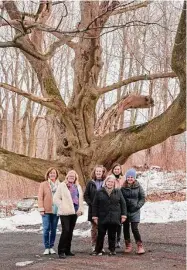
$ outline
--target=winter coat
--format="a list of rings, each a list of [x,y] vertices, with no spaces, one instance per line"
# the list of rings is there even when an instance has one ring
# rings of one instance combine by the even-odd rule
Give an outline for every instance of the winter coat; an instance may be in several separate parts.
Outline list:
[[[88,221],[92,221],[92,206],[95,195],[97,191],[96,185],[94,180],[90,180],[87,185],[84,193],[84,199],[88,205],[89,206],[88,209]]]
[[[120,189],[113,189],[112,193],[109,196],[104,187],[97,191],[94,200],[92,210],[92,217],[98,217],[98,224],[113,224],[120,225],[121,223],[121,217],[127,215],[126,204],[121,192]]]
[[[75,210],[72,198],[69,190],[66,184],[67,183],[61,182],[63,183],[60,183],[54,195],[53,199],[58,208],[58,215],[66,215],[64,216],[75,214]],[[83,201],[83,196],[82,189],[80,185],[78,185],[77,188],[78,188],[79,196],[79,207],[78,212],[81,212],[83,215],[84,210]]]
[[[47,181],[45,181],[41,183],[39,187],[38,198],[38,210],[41,212],[49,213],[53,213],[52,204],[53,206],[53,198],[49,182]]]
[[[122,186],[121,191],[126,202],[127,210],[127,215],[129,219],[130,222],[140,222],[140,208],[144,205],[145,201],[145,196],[144,191],[142,187],[137,180],[136,180],[133,185],[129,186],[126,180],[123,187]]]

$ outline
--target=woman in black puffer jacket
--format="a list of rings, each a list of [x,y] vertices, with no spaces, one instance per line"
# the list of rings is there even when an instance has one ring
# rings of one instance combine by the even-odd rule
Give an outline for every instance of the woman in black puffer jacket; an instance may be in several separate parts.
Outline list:
[[[92,210],[92,218],[95,223],[98,224],[98,234],[96,244],[95,252],[93,252],[93,255],[102,255],[103,244],[106,231],[108,231],[108,239],[109,245],[110,255],[116,255],[115,250],[116,234],[118,226],[125,221],[126,217],[126,206],[125,201],[120,190],[121,189],[115,189],[115,175],[109,175],[105,180],[104,187],[99,190],[96,194],[94,200]]]
[[[145,196],[144,191],[142,187],[136,179],[136,171],[133,169],[131,169],[127,171],[126,176],[126,180],[122,188],[121,187],[121,191],[126,202],[127,208],[127,218],[123,225],[123,229],[126,247],[125,248],[125,253],[128,253],[132,251],[132,246],[130,238],[130,224],[131,222],[131,227],[135,240],[136,241],[138,250],[137,251],[138,254],[142,254],[146,252],[145,251],[143,247],[141,237],[138,229],[138,225],[140,221],[140,208],[144,205],[145,201]]]

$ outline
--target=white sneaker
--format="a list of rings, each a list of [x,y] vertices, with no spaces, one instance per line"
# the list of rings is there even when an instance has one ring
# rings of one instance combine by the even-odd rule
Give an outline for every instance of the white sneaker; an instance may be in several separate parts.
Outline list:
[[[50,254],[56,254],[55,250],[52,248],[49,249]]]
[[[43,254],[44,255],[49,255],[50,254],[50,250],[48,248],[46,249],[45,250]]]

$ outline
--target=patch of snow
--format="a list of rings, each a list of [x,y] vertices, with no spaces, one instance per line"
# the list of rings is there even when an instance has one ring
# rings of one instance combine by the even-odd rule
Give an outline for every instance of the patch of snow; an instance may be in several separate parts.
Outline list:
[[[77,229],[73,231],[73,235],[76,236],[86,237],[90,237],[91,235],[91,229],[85,230],[84,231],[79,229]]]
[[[27,261],[23,262],[18,262],[17,261],[16,266],[22,266],[20,267],[28,265],[33,263],[33,261]]]
[[[78,217],[77,222],[78,223],[86,222],[88,219],[88,207],[85,201],[84,203],[84,214]]]
[[[41,224],[41,218],[40,213],[36,210],[28,213],[19,211],[15,211],[15,215],[11,217],[4,218],[0,218],[0,232],[14,231],[17,232],[21,231],[25,231],[24,229],[20,229],[16,228],[16,227],[24,225],[32,225]],[[31,231],[30,229],[29,231]]]
[[[142,186],[146,194],[150,194],[156,192],[167,192],[180,191],[184,191],[186,187],[186,174],[182,172],[159,172],[150,170],[142,173],[138,178],[138,180]]]
[[[162,201],[160,202],[146,202],[144,206],[142,207],[141,212],[141,222],[144,223],[165,223],[183,220],[186,220],[186,201],[179,202],[171,201]]]

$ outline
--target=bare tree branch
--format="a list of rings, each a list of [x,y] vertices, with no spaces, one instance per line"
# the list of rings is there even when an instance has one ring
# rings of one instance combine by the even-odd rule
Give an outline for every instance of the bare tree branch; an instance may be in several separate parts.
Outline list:
[[[153,106],[154,106],[154,102],[152,98],[153,97],[148,96],[138,95],[127,95],[113,104],[108,108],[104,111],[97,121],[95,127],[94,133],[98,136],[99,135],[103,135],[109,132],[114,131],[118,129],[118,122],[121,114],[126,110],[134,108],[149,108]]]
[[[51,109],[59,112],[59,111],[64,113],[66,109],[60,101],[53,98],[43,98],[32,94],[24,91],[13,86],[5,83],[0,83],[0,87],[1,87],[10,91],[18,94],[19,95],[23,96],[29,99],[30,100],[40,104]]]
[[[17,45],[12,41],[8,41],[4,42],[0,42],[0,46],[1,48],[12,47],[17,47]]]
[[[151,5],[151,1],[144,1],[146,2],[139,3],[128,7],[122,8],[118,10],[114,10],[112,13],[112,15],[120,14],[130,11],[136,10],[143,7],[147,7],[150,3]]]
[[[65,1],[54,1],[53,3],[52,1],[52,6],[57,5],[62,3],[65,4]]]
[[[160,73],[152,74],[146,75],[148,74],[143,75],[135,76],[132,77],[121,81],[105,87],[98,89],[98,91],[101,95],[102,94],[106,93],[115,89],[117,89],[125,85],[129,85],[128,84],[143,80],[152,80],[162,78],[173,78],[177,77],[175,73],[174,72],[170,72],[168,73]]]

